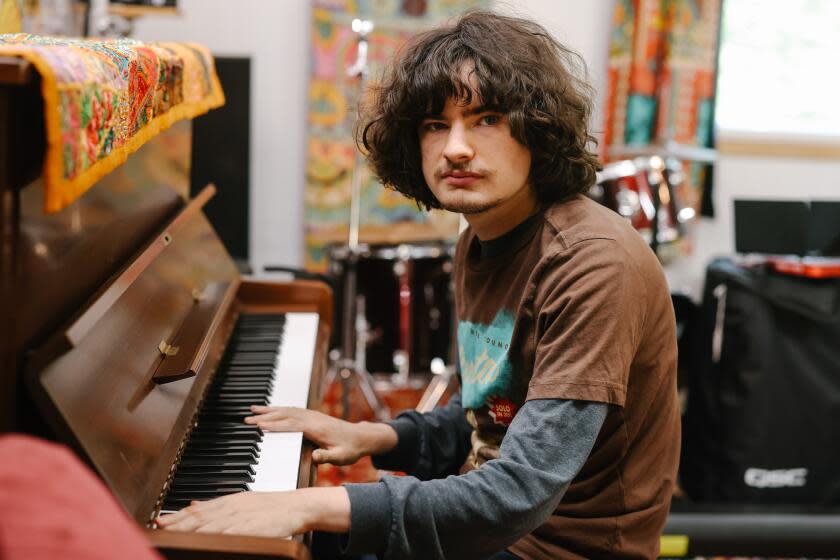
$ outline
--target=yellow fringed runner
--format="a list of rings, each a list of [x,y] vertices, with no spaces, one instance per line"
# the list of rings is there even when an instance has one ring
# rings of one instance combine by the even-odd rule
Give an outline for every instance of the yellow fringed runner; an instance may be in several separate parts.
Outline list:
[[[69,205],[102,177],[124,162],[127,157],[150,139],[179,120],[193,118],[225,102],[212,57],[206,48],[193,44],[164,42],[146,43],[129,39],[101,40],[68,39],[15,34],[0,36],[0,55],[21,57],[31,62],[41,76],[46,128],[47,148],[44,166],[45,212],[57,212]]]

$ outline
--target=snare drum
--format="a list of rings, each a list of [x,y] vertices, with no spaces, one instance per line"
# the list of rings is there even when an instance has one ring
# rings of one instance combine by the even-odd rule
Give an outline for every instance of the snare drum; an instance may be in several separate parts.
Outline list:
[[[350,336],[362,336],[365,347],[365,369],[370,373],[429,372],[432,359],[440,358],[449,364],[454,332],[452,326],[454,304],[451,283],[453,246],[446,243],[423,244],[375,245],[361,245],[355,260],[357,269],[356,296],[358,311],[364,317],[363,326],[357,319],[347,323],[344,317],[344,291],[351,255],[347,246],[329,247],[330,273],[335,278],[336,294],[336,325],[356,325]],[[338,336],[333,343],[340,348],[348,334],[337,328]]]

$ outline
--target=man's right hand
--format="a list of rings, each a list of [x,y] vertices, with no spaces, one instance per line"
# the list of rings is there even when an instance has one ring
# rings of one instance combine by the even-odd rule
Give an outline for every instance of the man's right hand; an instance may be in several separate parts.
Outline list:
[[[397,445],[397,435],[395,430],[386,424],[365,422],[353,423],[338,419],[316,411],[292,407],[279,407],[251,406],[254,416],[246,417],[245,422],[259,426],[263,431],[286,432],[303,432],[304,437],[316,444],[320,448],[313,451],[312,458],[315,463],[330,463],[338,465],[348,465],[354,463],[364,456],[386,453]]]

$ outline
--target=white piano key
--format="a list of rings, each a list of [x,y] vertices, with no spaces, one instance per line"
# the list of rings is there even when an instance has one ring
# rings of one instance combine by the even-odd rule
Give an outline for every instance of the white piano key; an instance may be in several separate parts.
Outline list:
[[[317,335],[318,313],[287,313],[283,339],[275,368],[274,389],[268,400],[270,406],[293,406],[305,408],[307,403]],[[251,491],[280,491],[291,490],[297,488],[298,472],[303,436],[301,432],[280,433],[266,432],[260,445],[260,457],[255,469],[255,481],[248,486]]]
[[[274,390],[269,399],[269,406],[293,406],[305,408],[307,405],[316,340],[318,321],[318,313],[287,313],[282,345],[275,368]]]
[[[281,491],[294,490],[297,486],[299,462],[302,444],[302,433],[298,432],[288,433],[274,433],[265,434],[260,446],[260,457],[255,469],[255,481],[249,484],[250,491]]]

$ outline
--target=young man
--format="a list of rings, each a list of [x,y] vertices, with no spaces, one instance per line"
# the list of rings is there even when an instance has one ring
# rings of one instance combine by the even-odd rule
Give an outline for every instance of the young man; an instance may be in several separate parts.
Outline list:
[[[457,246],[454,270],[462,391],[448,406],[425,415],[409,412],[386,424],[351,424],[313,411],[254,407],[255,416],[245,420],[268,430],[301,431],[320,447],[313,455],[315,462],[351,463],[369,453],[380,467],[407,471],[412,477],[384,477],[380,482],[273,494],[245,493],[197,504],[160,522],[169,529],[284,535],[316,529],[346,533],[349,552],[374,552],[385,558],[599,558],[655,558],[674,486],[679,448],[675,323],[666,281],[656,258],[638,234],[617,215],[582,196],[594,182],[598,161],[589,151],[590,89],[576,76],[577,58],[534,22],[474,11],[452,26],[421,34],[405,47],[376,91],[360,137],[382,182],[424,205],[463,213],[469,224]]]

